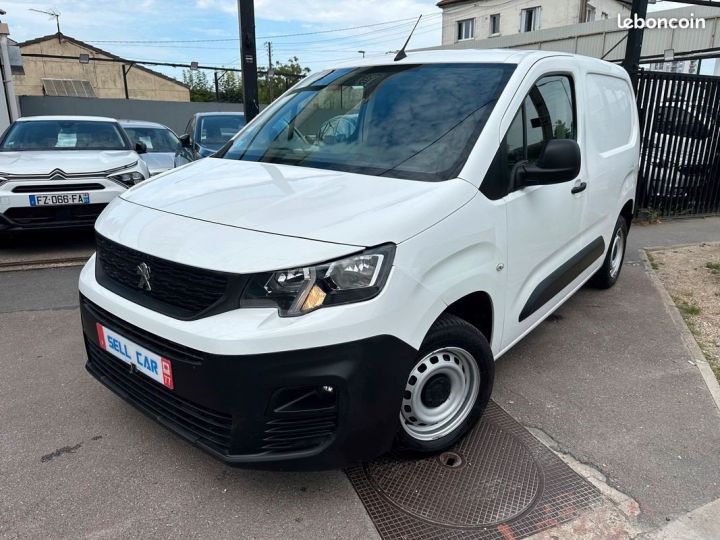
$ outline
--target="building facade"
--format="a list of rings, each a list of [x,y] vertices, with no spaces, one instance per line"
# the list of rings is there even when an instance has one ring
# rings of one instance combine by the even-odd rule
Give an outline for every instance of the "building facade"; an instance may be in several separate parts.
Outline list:
[[[17,44],[23,55],[24,74],[13,75],[16,95],[21,96],[40,96],[44,95],[105,98],[122,98],[165,101],[190,101],[189,88],[179,81],[160,73],[137,64],[133,65],[117,56],[71,37],[57,33]],[[65,56],[71,58],[52,58],[52,56]],[[36,54],[44,56],[27,56],[27,54]],[[106,61],[94,59],[114,60]]]
[[[591,22],[602,19],[617,18],[618,14],[625,16],[630,15],[630,2],[623,0],[571,0],[544,2],[537,0],[442,0],[437,4],[443,11],[442,45],[448,45],[464,41],[478,40],[580,23]]]

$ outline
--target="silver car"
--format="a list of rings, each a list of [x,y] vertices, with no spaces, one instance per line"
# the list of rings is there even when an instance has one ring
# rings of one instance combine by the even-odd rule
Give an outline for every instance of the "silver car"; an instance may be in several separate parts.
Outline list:
[[[176,134],[167,126],[154,122],[135,120],[119,120],[120,124],[127,134],[129,139],[134,143],[141,142],[146,146],[147,150],[141,157],[147,165],[151,176],[158,174],[187,163],[193,160],[192,156],[189,150],[183,146]]]

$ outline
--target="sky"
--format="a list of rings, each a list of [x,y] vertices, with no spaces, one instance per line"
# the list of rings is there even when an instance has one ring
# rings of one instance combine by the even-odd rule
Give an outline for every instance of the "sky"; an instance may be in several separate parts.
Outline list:
[[[59,11],[61,29],[63,33],[128,59],[181,63],[188,64],[192,61],[211,66],[239,67],[237,0],[0,0],[0,7],[8,13],[2,19],[10,25],[11,38],[22,41],[56,32],[54,18],[30,10]],[[435,6],[437,0],[255,0],[256,28],[259,66],[267,65],[265,42],[272,42],[274,61],[286,61],[292,56],[298,56],[302,65],[316,71],[338,62],[360,57],[363,49],[367,56],[383,55],[401,47],[419,15],[423,15],[409,48],[439,45],[441,41],[441,10]],[[182,78],[181,69],[152,67],[171,76]],[[678,3],[660,2],[650,10],[680,7]]]
[[[9,24],[12,40],[21,41],[56,32],[54,18],[30,10],[59,11],[61,29],[63,33],[128,59],[186,63],[196,61],[204,65],[239,67],[237,0],[13,0],[9,2],[0,0],[0,7],[8,13],[2,19]],[[360,50],[365,50],[367,56],[382,55],[401,47],[419,15],[424,14],[410,47],[440,45],[441,10],[435,6],[435,0],[255,0],[256,32],[259,65],[267,65],[267,53],[263,45],[270,40],[273,46],[273,61],[286,61],[292,56],[298,56],[302,65],[314,71],[325,68],[334,62],[361,57]],[[162,68],[163,72],[178,77],[182,74],[172,68]],[[182,42],[166,43],[172,39]]]

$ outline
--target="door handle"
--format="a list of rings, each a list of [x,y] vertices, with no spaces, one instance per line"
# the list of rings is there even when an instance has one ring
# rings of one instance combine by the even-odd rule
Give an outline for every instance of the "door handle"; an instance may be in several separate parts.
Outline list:
[[[587,188],[587,183],[585,182],[580,182],[582,183],[575,185],[571,190],[571,194],[575,194],[579,193],[583,191]]]

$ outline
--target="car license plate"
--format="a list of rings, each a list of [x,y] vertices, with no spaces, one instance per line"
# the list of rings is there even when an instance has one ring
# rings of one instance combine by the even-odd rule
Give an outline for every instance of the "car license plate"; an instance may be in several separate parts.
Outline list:
[[[121,335],[105,327],[99,323],[95,323],[101,348],[127,364],[133,366],[138,371],[172,390],[174,386],[171,361],[138,345]]]
[[[29,201],[31,206],[46,206],[69,205],[75,205],[90,204],[90,198],[89,193],[72,193],[68,194],[58,194],[36,195],[29,195]]]

